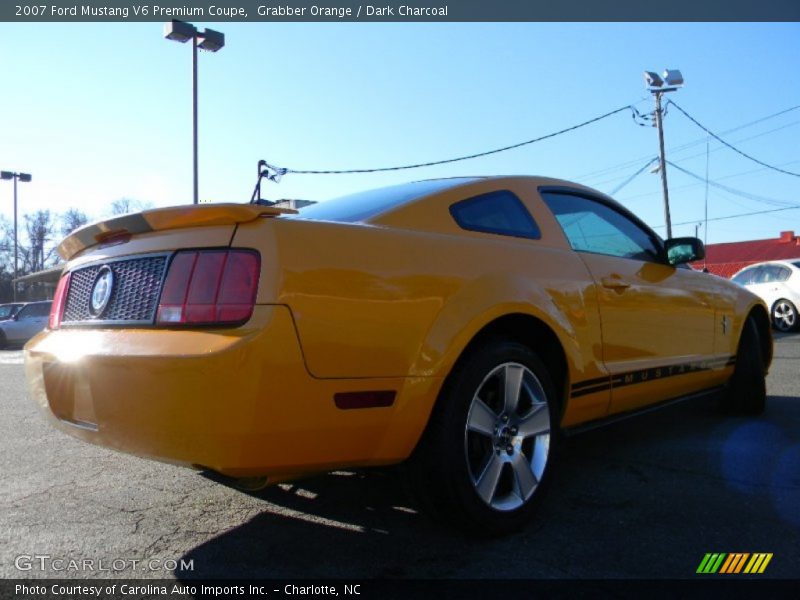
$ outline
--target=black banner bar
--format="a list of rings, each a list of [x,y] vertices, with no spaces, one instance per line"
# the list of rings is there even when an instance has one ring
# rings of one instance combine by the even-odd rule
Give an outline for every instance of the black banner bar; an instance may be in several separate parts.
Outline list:
[[[728,600],[743,598],[796,598],[798,580],[771,580],[753,576],[733,576],[713,575],[681,580],[376,580],[170,580],[76,579],[0,580],[0,598],[20,600],[85,600],[96,598],[120,600],[131,599],[185,599],[208,600],[233,597],[287,599],[350,598],[354,600],[379,600],[428,598],[469,600],[474,599],[495,600],[502,597],[563,599],[590,598],[647,598],[651,600],[682,598],[704,598],[724,596]]]
[[[551,21],[640,22],[672,21],[695,22],[738,22],[745,21],[768,22],[787,22],[800,21],[800,3],[796,0],[671,0],[667,2],[645,2],[638,0],[391,0],[370,4],[355,0],[235,0],[163,0],[155,2],[120,0],[3,0],[0,4],[0,21],[15,22],[126,22],[159,22],[173,19],[210,22],[496,22],[514,21],[545,22]]]

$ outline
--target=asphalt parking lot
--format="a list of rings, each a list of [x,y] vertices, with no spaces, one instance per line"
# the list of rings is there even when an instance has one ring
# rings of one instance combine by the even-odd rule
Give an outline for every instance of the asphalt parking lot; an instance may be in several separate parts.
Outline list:
[[[711,399],[678,405],[568,439],[562,447],[555,476],[535,519],[525,531],[504,539],[485,541],[470,540],[426,520],[410,508],[393,471],[330,474],[252,494],[228,488],[192,471],[119,454],[76,441],[48,427],[26,395],[20,351],[0,351],[0,575],[4,577],[250,577],[283,578],[333,577],[534,578],[692,578],[705,552],[767,552],[775,554],[764,576],[788,578],[800,577],[800,347],[800,334],[776,338],[775,360],[768,382],[769,402],[765,416],[755,419],[720,417]],[[94,570],[54,570],[51,562],[42,570],[34,557],[44,555],[55,559],[94,560]],[[191,568],[172,573],[157,568],[172,561],[191,561]],[[97,570],[119,558],[130,562],[119,572]]]

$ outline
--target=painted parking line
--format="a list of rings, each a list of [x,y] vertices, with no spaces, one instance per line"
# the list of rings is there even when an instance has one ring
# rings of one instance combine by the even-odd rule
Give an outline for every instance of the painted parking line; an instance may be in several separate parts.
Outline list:
[[[0,364],[5,364],[9,365],[14,364],[23,364],[23,351],[0,351]]]

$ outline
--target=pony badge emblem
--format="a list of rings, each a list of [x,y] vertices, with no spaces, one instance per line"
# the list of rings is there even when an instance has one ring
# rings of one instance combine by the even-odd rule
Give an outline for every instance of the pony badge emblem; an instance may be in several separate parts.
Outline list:
[[[112,270],[107,266],[103,266],[99,271],[94,283],[91,293],[89,311],[92,316],[96,318],[100,317],[107,307],[112,295],[114,284],[114,276]]]

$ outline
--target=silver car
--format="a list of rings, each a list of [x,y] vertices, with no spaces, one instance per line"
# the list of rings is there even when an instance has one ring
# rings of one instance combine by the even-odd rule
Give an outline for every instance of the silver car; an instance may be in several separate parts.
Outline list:
[[[0,348],[12,345],[19,345],[23,344],[35,335],[44,329],[48,322],[52,301],[26,303],[10,320],[0,321]]]

